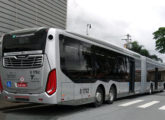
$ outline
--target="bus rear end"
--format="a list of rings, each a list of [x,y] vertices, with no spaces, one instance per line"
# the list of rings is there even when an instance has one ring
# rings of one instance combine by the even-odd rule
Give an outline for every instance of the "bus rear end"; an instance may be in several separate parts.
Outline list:
[[[47,103],[56,104],[57,102],[57,98],[56,94],[57,90],[56,72],[55,57],[55,29],[41,28],[36,28],[32,29],[26,29],[13,32],[4,35],[2,42],[2,72],[0,84],[1,90],[4,98],[9,101],[28,102],[43,103]]]

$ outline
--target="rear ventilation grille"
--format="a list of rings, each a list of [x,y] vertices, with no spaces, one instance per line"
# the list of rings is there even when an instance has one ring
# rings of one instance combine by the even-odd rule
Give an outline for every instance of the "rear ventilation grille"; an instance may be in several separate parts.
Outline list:
[[[3,58],[3,65],[4,67],[13,68],[32,68],[41,67],[43,64],[43,55],[29,55],[27,56],[20,56],[22,57],[18,56],[8,56]]]

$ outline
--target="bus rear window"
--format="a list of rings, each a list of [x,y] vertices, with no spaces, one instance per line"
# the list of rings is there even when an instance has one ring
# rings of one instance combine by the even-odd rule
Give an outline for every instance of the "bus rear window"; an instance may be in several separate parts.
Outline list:
[[[36,32],[21,33],[11,34],[6,34],[3,39],[3,52],[14,52],[25,51],[42,50],[44,51],[46,42],[47,32],[45,29],[41,29],[43,30],[40,30]]]

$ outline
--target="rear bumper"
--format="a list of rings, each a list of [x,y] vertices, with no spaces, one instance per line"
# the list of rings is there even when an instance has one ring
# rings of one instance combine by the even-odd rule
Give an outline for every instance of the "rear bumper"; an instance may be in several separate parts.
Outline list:
[[[10,93],[4,90],[1,95],[2,95],[3,98],[8,101],[13,102],[19,102],[34,103],[38,103],[53,104],[57,104],[57,97],[55,92],[54,94],[50,96],[46,94],[46,92],[39,94],[20,94]]]

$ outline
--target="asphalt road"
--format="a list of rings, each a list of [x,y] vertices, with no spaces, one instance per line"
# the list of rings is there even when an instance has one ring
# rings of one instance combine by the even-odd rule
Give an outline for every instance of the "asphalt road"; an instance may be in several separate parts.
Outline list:
[[[151,95],[143,95],[124,98],[116,101],[111,105],[105,104],[104,103],[101,107],[95,108],[89,105],[75,106],[77,107],[71,106],[61,106],[51,105],[31,104],[30,104],[8,103],[6,107],[3,100],[0,101],[0,120],[165,120],[165,92],[160,92],[162,93],[158,93]]]

